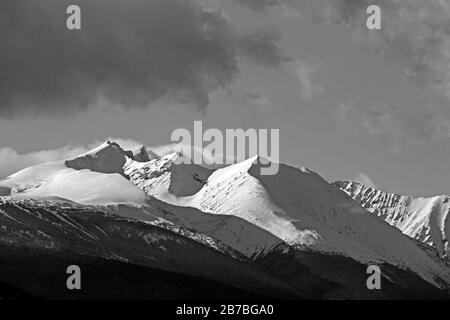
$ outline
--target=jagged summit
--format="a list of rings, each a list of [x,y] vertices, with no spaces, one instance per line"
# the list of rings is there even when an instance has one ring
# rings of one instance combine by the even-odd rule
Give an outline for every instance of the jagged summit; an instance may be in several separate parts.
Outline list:
[[[339,180],[332,183],[334,185],[341,189],[346,188],[350,188],[355,190],[363,188],[367,190],[370,189],[370,190],[374,190],[386,193],[390,193],[380,188],[375,188],[371,186],[368,186],[358,181],[350,180]]]
[[[30,199],[58,197],[82,204],[95,205],[127,204],[142,209],[141,215],[145,215],[150,202],[157,199],[161,204],[155,216],[175,224],[184,222],[186,227],[199,230],[220,239],[247,256],[260,252],[267,252],[278,239],[300,249],[349,257],[360,263],[380,262],[408,268],[437,287],[440,282],[450,283],[450,274],[440,263],[433,260],[411,239],[371,214],[349,196],[331,185],[315,172],[279,163],[277,172],[272,175],[262,174],[260,168],[276,164],[258,155],[243,161],[213,171],[197,165],[176,161],[182,159],[185,155],[175,152],[146,161],[145,148],[137,148],[130,151],[124,150],[117,142],[107,141],[98,147],[76,158],[30,167],[15,174],[0,183],[1,194],[13,191],[15,197]],[[431,233],[449,230],[447,215],[441,213],[448,211],[449,201],[443,199],[425,203],[434,212],[429,220],[430,225],[436,222],[437,228],[430,226]],[[441,245],[445,247],[447,238],[442,237]],[[222,223],[226,224],[227,228],[221,229]],[[251,231],[255,236],[245,236]],[[222,218],[234,216],[238,219]]]
[[[168,192],[176,196],[187,196],[192,195],[199,191],[206,182],[212,171],[201,166],[191,163],[190,159],[185,156],[180,152],[173,152],[166,155],[149,161],[145,163],[131,163],[125,167],[125,174],[130,177],[130,180],[148,193],[153,196],[160,196]]]
[[[86,153],[71,159],[42,164],[29,167],[14,174],[0,182],[1,195],[12,195],[16,197],[38,199],[60,198],[83,204],[118,204],[122,203],[133,204],[145,203],[146,195],[128,180],[124,172],[124,166],[127,161],[133,158],[132,152],[123,150],[119,144],[108,140],[96,148]]]
[[[450,197],[444,195],[425,198],[415,198],[411,196],[389,193],[366,186],[358,182],[344,181],[338,181],[333,184],[338,187],[352,198],[361,204],[365,209],[381,218],[390,224],[396,227],[409,236],[436,248],[440,257],[444,259],[448,257],[449,251],[449,247],[448,240],[450,236]]]
[[[400,232],[371,215],[357,203],[331,185],[315,172],[307,170],[302,170],[280,163],[278,172],[273,175],[261,175],[257,161],[260,157],[255,156],[242,162],[214,171],[203,188],[193,196],[179,200],[179,205],[191,206],[208,213],[238,216],[273,234],[291,245],[318,251],[344,255],[365,263],[380,260],[399,265],[407,265],[423,276],[431,280],[430,274],[438,274],[441,267],[436,265],[432,267],[428,257],[409,239]],[[450,274],[444,275],[450,280]]]
[[[133,154],[122,149],[119,144],[108,140],[98,147],[84,154],[69,160],[64,161],[66,166],[73,169],[78,170],[88,169],[95,172],[106,173],[114,173],[123,174],[123,168],[128,157],[133,157]]]
[[[138,162],[146,162],[150,160],[147,152],[144,146],[137,147],[129,151],[124,150],[118,143],[109,140],[96,148],[80,156],[65,161],[66,166],[73,169],[78,170],[88,169],[95,172],[106,173],[116,173],[124,175],[124,166],[128,158]]]
[[[140,146],[133,148],[131,151],[133,160],[137,161],[138,162],[146,162],[150,161],[150,156],[145,147],[146,146]],[[154,158],[154,155],[152,155],[152,158]]]

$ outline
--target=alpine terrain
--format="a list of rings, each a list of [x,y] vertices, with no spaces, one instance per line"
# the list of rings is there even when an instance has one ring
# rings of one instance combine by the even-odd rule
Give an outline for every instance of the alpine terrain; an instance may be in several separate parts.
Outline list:
[[[417,199],[388,194],[352,183],[330,184],[315,172],[280,164],[277,175],[260,175],[260,168],[268,161],[258,156],[216,170],[189,163],[189,158],[177,151],[159,155],[141,146],[126,151],[116,142],[108,141],[93,150],[69,159],[28,167],[0,181],[0,298],[42,298],[81,299],[135,298],[144,299],[208,298],[363,299],[449,298],[450,268],[445,261],[448,251],[448,197]],[[68,291],[66,287],[66,267],[75,264],[83,270],[83,291]],[[381,271],[381,290],[371,290],[366,286],[368,265],[377,265]]]
[[[391,225],[397,228],[410,237],[415,239],[426,245],[433,247],[438,255],[442,260],[447,261],[449,252],[448,236],[450,235],[450,218],[449,214],[450,208],[450,197],[443,195],[426,198],[425,197],[415,198],[411,196],[401,195],[385,192],[368,187],[356,182],[341,182],[334,183],[338,187],[359,203],[366,209]]]

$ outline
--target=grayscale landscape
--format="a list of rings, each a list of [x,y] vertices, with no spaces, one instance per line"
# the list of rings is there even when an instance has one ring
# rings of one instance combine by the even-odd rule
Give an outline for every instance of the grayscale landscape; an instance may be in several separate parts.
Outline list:
[[[267,300],[448,300],[450,296],[450,93],[450,1],[320,0],[0,0],[0,299],[53,300]]]

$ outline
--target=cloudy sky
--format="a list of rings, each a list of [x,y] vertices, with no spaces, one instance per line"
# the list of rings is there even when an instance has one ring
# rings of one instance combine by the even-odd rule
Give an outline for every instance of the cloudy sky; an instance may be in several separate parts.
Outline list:
[[[171,0],[0,0],[0,176],[5,176],[30,164],[73,156],[109,137],[117,137],[150,145],[168,144],[174,128],[192,129],[194,120],[203,120],[206,128],[280,128],[280,157],[283,162],[304,166],[318,172],[329,181],[353,178],[389,191],[417,195],[450,194],[450,0],[430,0]],[[69,4],[78,4],[82,11],[82,30],[70,31],[66,28],[66,9]],[[382,11],[382,30],[366,29],[366,9],[369,4],[378,4]]]

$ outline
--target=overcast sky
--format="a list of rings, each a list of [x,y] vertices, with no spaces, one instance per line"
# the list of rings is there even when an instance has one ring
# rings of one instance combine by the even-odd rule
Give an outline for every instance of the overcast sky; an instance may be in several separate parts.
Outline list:
[[[389,191],[417,195],[450,194],[450,1],[399,0],[383,1],[342,0],[129,0],[60,0],[0,0],[0,177],[28,165],[73,155],[108,137],[118,137],[151,145],[168,144],[172,130],[179,128],[192,129],[194,120],[203,120],[205,127],[224,128],[280,128],[280,161],[311,168],[328,180],[356,179]],[[66,27],[66,9],[69,4],[79,4],[82,11],[82,31],[69,31]],[[366,9],[369,4],[379,4],[382,10],[382,30],[366,30]]]

